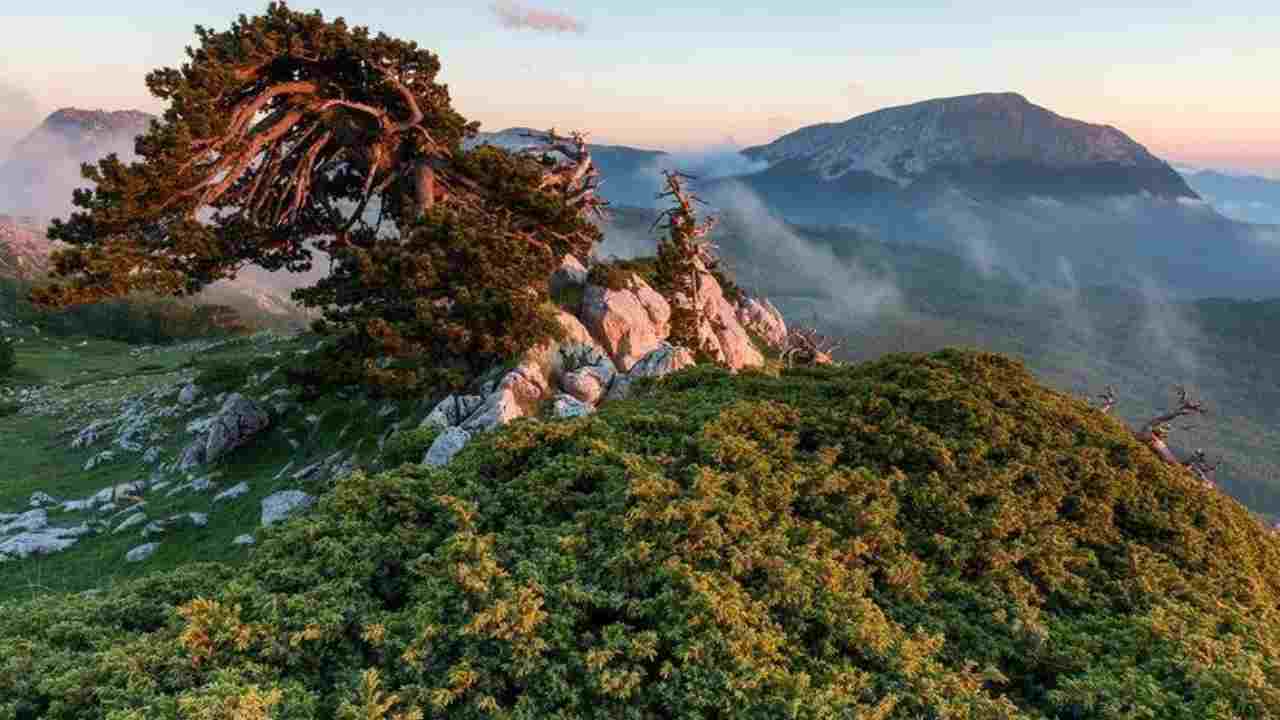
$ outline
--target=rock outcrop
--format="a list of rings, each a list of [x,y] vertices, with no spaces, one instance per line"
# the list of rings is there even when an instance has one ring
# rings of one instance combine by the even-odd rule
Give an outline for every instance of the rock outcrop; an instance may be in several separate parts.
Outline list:
[[[692,352],[685,348],[674,346],[664,341],[660,346],[647,354],[636,363],[627,374],[617,376],[606,399],[613,400],[625,398],[629,393],[633,382],[640,378],[655,378],[667,375],[696,364]]]
[[[589,284],[585,291],[582,310],[582,322],[611,358],[618,369],[628,371],[635,362],[657,347],[669,335],[671,311],[668,301],[638,276],[632,275],[623,288],[616,290]]]
[[[254,436],[270,425],[270,415],[255,402],[238,393],[232,393],[225,398],[220,409],[203,428],[203,432],[183,452],[180,468],[185,469],[214,461],[231,451],[247,443]]]
[[[446,428],[435,440],[426,453],[423,459],[423,464],[434,467],[446,465],[460,452],[471,439],[471,433],[457,426]]]
[[[750,367],[761,367],[764,363],[764,358],[738,319],[739,309],[725,297],[723,290],[716,278],[705,270],[700,270],[694,308],[698,318],[698,339],[702,349],[706,350],[716,362],[735,371]],[[688,301],[680,295],[675,301],[682,304]]]
[[[739,304],[737,310],[737,319],[742,326],[773,348],[780,350],[785,347],[788,334],[787,326],[781,312],[767,299],[747,295]]]

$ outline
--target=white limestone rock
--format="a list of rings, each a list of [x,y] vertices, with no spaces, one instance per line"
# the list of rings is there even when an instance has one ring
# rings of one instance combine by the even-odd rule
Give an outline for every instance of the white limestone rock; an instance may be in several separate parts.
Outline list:
[[[314,504],[314,497],[300,490],[286,490],[277,492],[261,500],[261,525],[265,527],[271,526],[286,519],[291,515],[304,510]]]
[[[696,364],[692,352],[687,349],[664,342],[637,362],[626,375],[619,375],[612,385],[607,396],[607,400],[615,400],[624,398],[629,394],[632,383],[638,378],[647,377],[661,377]]]
[[[183,405],[190,405],[194,403],[199,396],[201,391],[199,387],[193,383],[184,386],[179,393],[178,398],[178,402]]]
[[[148,519],[146,514],[142,512],[137,512],[128,516],[115,527],[111,532],[118,533],[130,529],[146,522]]]
[[[595,339],[610,356],[617,368],[625,372],[644,355],[656,348],[669,335],[671,310],[669,303],[638,276],[632,275],[624,288],[615,290],[589,284],[585,289],[582,313],[583,323]]]
[[[125,558],[126,561],[132,563],[141,562],[151,557],[159,547],[159,543],[155,542],[151,542],[136,547],[128,551]]]
[[[436,467],[447,465],[465,446],[471,439],[471,433],[459,427],[449,427],[444,430],[435,440],[425,454],[422,462],[426,465]]]
[[[60,504],[57,499],[45,492],[41,491],[37,491],[31,495],[28,503],[28,507],[33,508],[39,508]]]
[[[561,394],[556,397],[553,407],[553,411],[555,416],[563,419],[581,417],[592,414],[596,409],[590,404],[583,402],[577,398],[567,394]]]
[[[247,482],[243,481],[221,492],[214,496],[213,501],[216,504],[226,501],[238,498],[248,493],[250,489]]]

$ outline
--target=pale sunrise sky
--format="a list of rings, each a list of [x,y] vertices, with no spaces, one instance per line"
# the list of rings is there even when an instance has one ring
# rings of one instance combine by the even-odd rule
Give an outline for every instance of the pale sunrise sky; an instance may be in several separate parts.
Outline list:
[[[966,2],[779,2],[745,6],[733,1],[686,3],[555,0],[432,3],[380,0],[376,10],[351,2],[291,2],[407,39],[438,52],[457,109],[490,131],[514,125],[588,129],[594,140],[676,150],[760,143],[807,124],[842,120],[887,105],[986,91],[1016,91],[1062,115],[1117,126],[1170,162],[1280,175],[1280,9],[1268,0],[1166,3],[1052,3],[998,0]],[[158,111],[161,106],[147,94],[142,76],[153,67],[180,64],[196,23],[223,30],[238,13],[259,13],[267,3],[238,0],[44,0],[0,10],[0,124],[65,106]]]

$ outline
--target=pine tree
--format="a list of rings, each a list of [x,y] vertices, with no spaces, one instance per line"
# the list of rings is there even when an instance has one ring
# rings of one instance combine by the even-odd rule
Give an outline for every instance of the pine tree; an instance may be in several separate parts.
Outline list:
[[[464,150],[463,141],[478,129],[452,108],[436,55],[411,43],[273,2],[262,16],[241,17],[225,32],[196,27],[199,42],[181,68],[162,68],[147,75],[148,88],[169,107],[136,144],[139,161],[126,165],[113,155],[82,171],[95,188],[75,191],[72,217],[54,221],[49,235],[70,245],[53,257],[55,283],[37,290],[32,298],[46,306],[74,305],[141,291],[187,296],[252,264],[270,270],[307,271],[318,254],[330,256],[331,275],[294,296],[305,305],[324,308],[326,327],[342,332],[342,352],[356,352],[356,364],[370,368],[373,355],[453,355],[464,366],[480,365],[525,349],[553,330],[546,313],[546,280],[565,253],[587,254],[601,235],[587,216],[604,205],[594,194],[598,175],[581,134],[565,139],[551,132],[536,152],[517,154],[494,148]]]
[[[714,217],[699,222],[695,205],[703,201],[684,187],[685,181],[695,178],[678,171],[664,171],[667,189],[656,197],[672,199],[673,206],[662,212],[653,226],[665,229],[666,235],[658,242],[657,261],[657,281],[664,294],[672,300],[670,341],[698,352],[703,350],[699,326],[701,321],[698,313],[704,276],[718,265],[713,245],[706,239],[717,223]]]

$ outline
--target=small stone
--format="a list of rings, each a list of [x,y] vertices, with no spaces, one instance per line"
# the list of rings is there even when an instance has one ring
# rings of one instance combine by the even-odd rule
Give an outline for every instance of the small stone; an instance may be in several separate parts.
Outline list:
[[[189,405],[193,404],[200,394],[200,390],[198,386],[194,384],[188,384],[181,389],[177,401],[183,405]]]
[[[42,508],[38,508],[20,514],[15,519],[0,527],[0,535],[11,533],[17,531],[36,531],[44,529],[48,524],[48,512]]]
[[[291,515],[307,508],[314,502],[314,498],[310,495],[299,490],[287,490],[277,492],[261,500],[261,523],[265,528],[282,521]]]
[[[435,440],[423,458],[423,464],[433,467],[439,467],[448,464],[465,446],[471,440],[471,434],[467,431],[457,427],[451,427],[444,430]]]
[[[244,534],[236,536],[232,541],[234,545],[245,546],[254,545],[256,541],[255,537],[250,534]]]
[[[248,493],[250,489],[248,483],[243,481],[221,492],[214,496],[213,501],[215,504],[223,501],[236,499]]]
[[[58,504],[59,501],[47,493],[41,491],[37,491],[30,496],[29,503],[29,507],[34,508],[38,508]]]
[[[556,417],[564,419],[582,417],[592,413],[596,410],[592,405],[585,403],[571,395],[561,394],[556,397],[553,407],[553,411]]]
[[[144,561],[153,555],[159,546],[159,543],[152,542],[141,545],[134,548],[127,552],[125,560],[132,563]]]
[[[113,533],[118,533],[136,526],[147,521],[147,517],[145,513],[141,512],[137,512],[127,517],[112,530]]]

